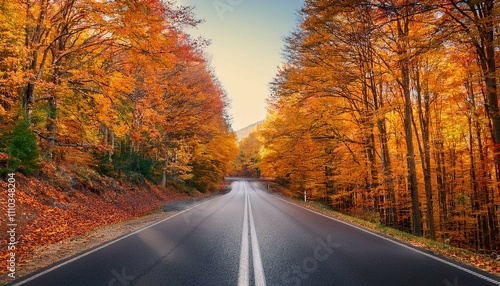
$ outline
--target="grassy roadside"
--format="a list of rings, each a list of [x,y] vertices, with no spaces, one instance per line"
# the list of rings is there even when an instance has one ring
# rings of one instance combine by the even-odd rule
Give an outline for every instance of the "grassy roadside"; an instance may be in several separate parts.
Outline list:
[[[482,254],[478,254],[468,250],[459,248],[440,242],[421,237],[417,237],[405,232],[400,231],[380,224],[374,223],[337,212],[324,203],[311,201],[305,203],[302,199],[294,198],[289,191],[281,188],[271,187],[271,191],[278,194],[284,199],[298,205],[333,218],[339,219],[364,228],[371,230],[375,232],[395,239],[434,253],[463,263],[475,267],[492,274],[500,276],[500,255],[498,258]]]

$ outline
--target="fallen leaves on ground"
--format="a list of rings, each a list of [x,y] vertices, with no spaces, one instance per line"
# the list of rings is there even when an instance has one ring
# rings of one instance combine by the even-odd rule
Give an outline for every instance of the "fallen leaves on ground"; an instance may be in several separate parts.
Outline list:
[[[93,185],[100,185],[99,194],[84,189],[62,188],[42,180],[16,175],[15,207],[16,243],[15,255],[17,268],[21,267],[32,255],[35,249],[41,246],[48,245],[73,237],[84,234],[93,229],[138,217],[156,211],[164,204],[193,198],[193,196],[171,189],[158,187],[147,182],[140,186],[114,181],[112,185],[106,186],[101,182]],[[7,247],[8,243],[7,222],[7,196],[4,195],[0,204],[0,210],[3,215],[1,219],[2,223],[0,231],[0,268],[0,274],[7,274],[7,259],[10,254]],[[7,182],[0,180],[0,189],[2,194],[7,194]]]

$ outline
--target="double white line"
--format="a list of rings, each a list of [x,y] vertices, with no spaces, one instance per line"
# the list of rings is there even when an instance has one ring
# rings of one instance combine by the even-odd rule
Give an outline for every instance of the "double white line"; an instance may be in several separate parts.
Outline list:
[[[245,194],[244,217],[242,235],[242,241],[240,257],[240,263],[238,281],[238,286],[247,286],[250,284],[249,271],[249,227],[250,229],[250,236],[252,252],[252,256],[255,286],[264,286],[266,285],[262,262],[255,227],[249,195],[245,181],[243,181],[243,186]]]

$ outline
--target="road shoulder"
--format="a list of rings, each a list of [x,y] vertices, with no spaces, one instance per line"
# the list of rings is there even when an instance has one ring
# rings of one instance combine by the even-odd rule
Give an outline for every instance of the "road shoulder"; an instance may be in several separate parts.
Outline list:
[[[118,223],[97,228],[82,235],[78,235],[52,244],[39,247],[34,250],[32,255],[17,271],[16,279],[20,279],[43,269],[107,243],[126,235],[147,227],[153,224],[173,216],[184,210],[193,206],[204,202],[222,194],[226,192],[220,192],[209,196],[196,199],[180,201],[166,204],[155,212],[144,216]],[[0,284],[3,285],[12,281],[7,275],[0,276]]]
[[[496,276],[500,277],[500,256],[495,257],[493,256],[475,253],[467,250],[451,246],[440,242],[434,241],[424,238],[412,236],[412,235],[392,228],[373,223],[350,216],[336,212],[323,204],[316,202],[305,202],[297,198],[290,197],[288,192],[283,193],[281,189],[275,189],[271,186],[267,185],[268,191],[279,198],[299,206],[321,214],[373,232],[378,234],[412,246],[435,255],[444,257]]]

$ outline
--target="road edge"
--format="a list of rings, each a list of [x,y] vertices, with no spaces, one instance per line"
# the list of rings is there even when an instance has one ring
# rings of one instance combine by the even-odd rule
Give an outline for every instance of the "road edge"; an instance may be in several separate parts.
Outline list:
[[[49,265],[17,278],[15,280],[9,281],[4,285],[10,285],[15,286],[22,285],[31,281],[52,271],[68,264],[93,253],[113,244],[129,237],[154,226],[162,223],[185,213],[191,210],[207,203],[226,193],[226,192],[220,194],[216,194],[200,201],[195,202],[186,209],[166,212],[162,211],[159,213],[165,213],[166,217],[160,219],[139,227],[136,229],[103,242],[100,244],[73,255],[61,259]],[[128,222],[134,221],[152,215],[150,214],[139,218],[130,220]],[[189,199],[187,203],[192,202]]]
[[[496,285],[500,285],[500,276],[463,261],[455,259],[454,257],[447,256],[443,253],[438,253],[431,249],[412,244],[411,241],[404,241],[395,236],[368,227],[355,222],[346,220],[330,212],[326,213],[321,211],[326,211],[315,207],[314,205],[308,204],[293,198],[268,190],[275,198],[321,216],[338,222],[357,229],[395,244],[435,260],[443,263],[470,274]]]

